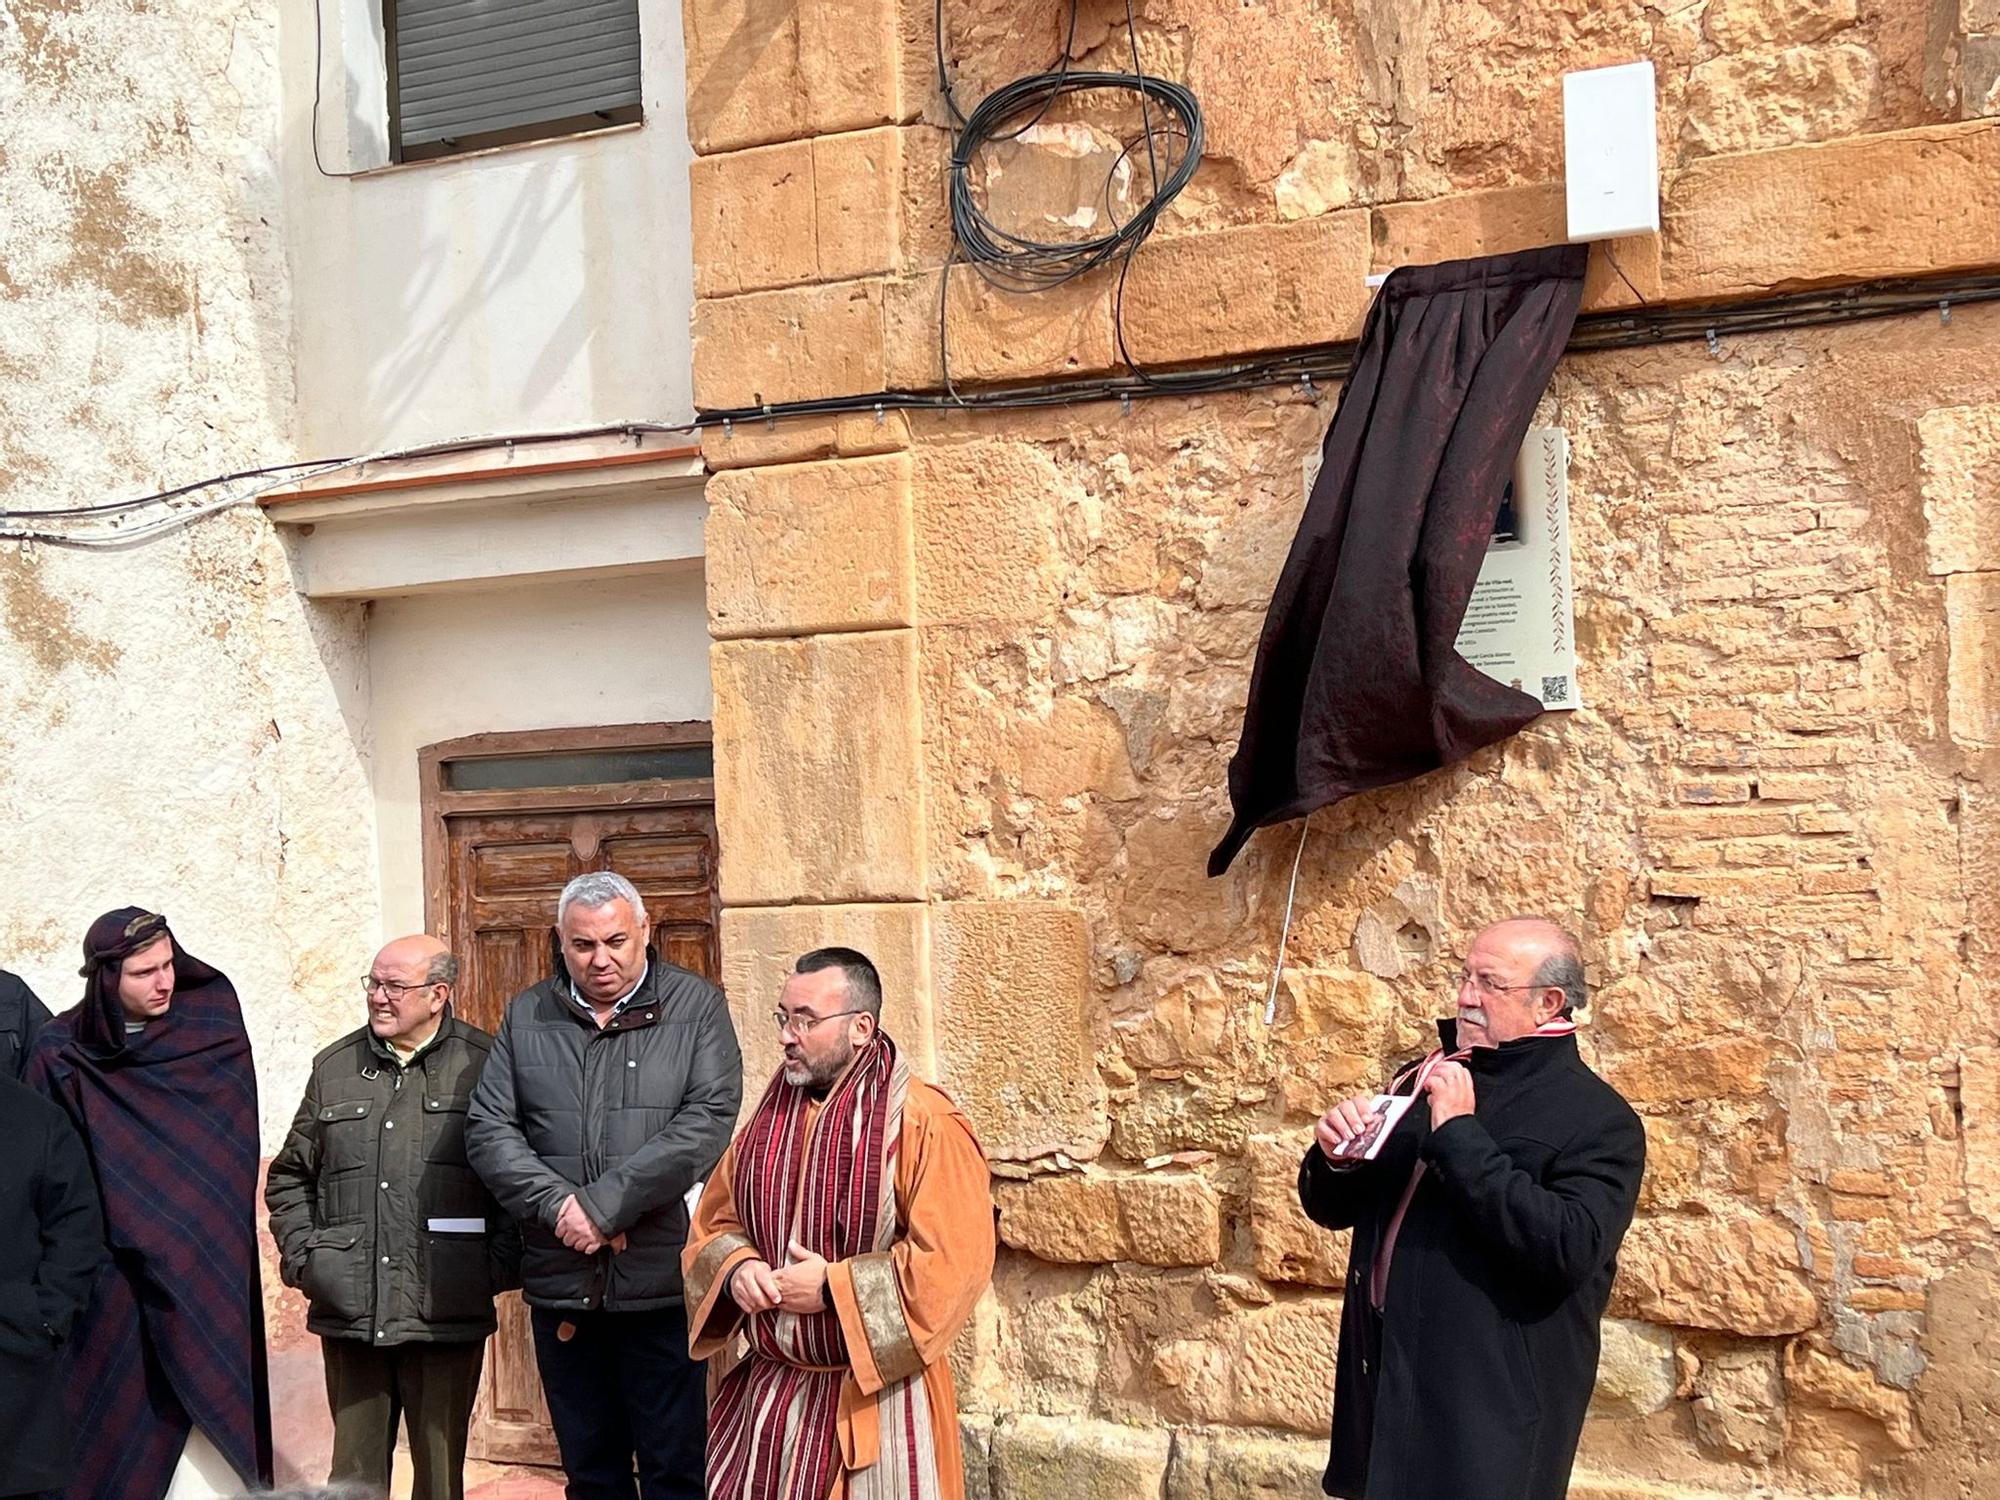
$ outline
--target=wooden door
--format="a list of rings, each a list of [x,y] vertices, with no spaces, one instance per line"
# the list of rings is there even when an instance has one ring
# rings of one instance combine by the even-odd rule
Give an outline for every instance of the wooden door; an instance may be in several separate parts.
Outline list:
[[[510,999],[552,973],[555,905],[563,885],[582,872],[613,870],[629,878],[642,895],[662,958],[715,980],[719,975],[718,910],[712,780],[645,776],[633,781],[474,790],[453,789],[452,767],[499,751],[541,760],[564,775],[607,775],[590,757],[599,744],[557,760],[543,748],[561,736],[489,736],[426,750],[427,856],[432,872],[432,922],[462,961],[458,1014],[489,1032],[496,1029]],[[558,1458],[535,1361],[527,1309],[516,1292],[500,1299],[498,1332],[490,1343],[470,1439],[472,1456],[494,1462],[556,1465]],[[592,731],[594,737],[687,730],[706,726],[642,726],[630,731]],[[661,768],[627,758],[622,764],[645,772]]]

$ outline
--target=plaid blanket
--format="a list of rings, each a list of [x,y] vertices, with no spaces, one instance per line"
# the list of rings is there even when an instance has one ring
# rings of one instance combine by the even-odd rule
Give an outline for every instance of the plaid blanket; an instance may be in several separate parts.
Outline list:
[[[270,1485],[272,1458],[260,1278],[254,1224],[260,1134],[251,1051],[235,991],[225,976],[175,947],[176,990],[168,1014],[128,1038],[116,1000],[117,965],[93,972],[85,1000],[47,1025],[30,1060],[26,1079],[66,1109],[87,1146],[102,1199],[112,1261],[75,1332],[67,1401],[73,1429],[82,1435],[79,1474],[64,1493],[68,1500],[158,1500],[167,1490],[192,1424],[198,1425],[242,1478]]]

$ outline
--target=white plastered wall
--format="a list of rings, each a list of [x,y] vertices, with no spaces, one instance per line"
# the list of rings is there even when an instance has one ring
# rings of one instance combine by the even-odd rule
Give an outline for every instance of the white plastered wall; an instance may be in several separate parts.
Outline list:
[[[389,168],[380,0],[318,0],[324,27],[315,122],[313,7],[284,6],[286,115],[282,163],[296,316],[300,441],[307,454],[350,454],[423,441],[641,419],[680,421],[692,413],[689,322],[693,296],[680,8],[670,0],[641,0],[643,126]]]
[[[712,702],[703,576],[697,565],[659,573],[474,592],[455,591],[379,601],[369,607],[368,646],[383,937],[420,930],[424,924],[417,754],[424,745],[476,733],[710,718]]]
[[[240,992],[258,1063],[264,1150],[280,1141],[310,1055],[376,925],[374,834],[366,755],[361,607],[300,599],[278,540],[254,509],[206,519],[180,534],[110,553],[0,544],[0,963],[23,974],[58,1011],[77,1001],[80,936],[99,913],[130,902],[164,910],[189,949],[228,972]],[[43,510],[93,505],[293,455],[293,389],[278,143],[280,81],[278,8],[239,0],[190,0],[170,6],[0,6],[0,266],[0,506]]]

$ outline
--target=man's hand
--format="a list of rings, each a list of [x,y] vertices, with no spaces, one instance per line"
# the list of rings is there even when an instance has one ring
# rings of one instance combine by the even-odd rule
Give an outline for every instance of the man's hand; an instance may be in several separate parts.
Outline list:
[[[1444,1062],[1434,1071],[1425,1084],[1425,1092],[1428,1097],[1432,1128],[1436,1129],[1452,1118],[1473,1114],[1476,1102],[1472,1074],[1460,1063]]]
[[[1364,1135],[1371,1122],[1370,1109],[1375,1096],[1364,1094],[1341,1101],[1328,1110],[1315,1125],[1315,1139],[1323,1155],[1330,1161],[1341,1162],[1346,1160],[1341,1154],[1342,1147]]]
[[[604,1248],[608,1242],[603,1234],[582,1208],[576,1195],[572,1194],[565,1198],[559,1210],[555,1232],[565,1245],[578,1253],[593,1254]]]
[[[801,1314],[822,1312],[826,1305],[824,1296],[827,1277],[827,1261],[803,1246],[795,1237],[790,1246],[790,1262],[773,1274],[780,1293],[780,1304],[785,1311]]]
[[[730,1296],[746,1314],[768,1313],[778,1308],[781,1300],[781,1291],[772,1268],[762,1259],[753,1258],[740,1264],[732,1274],[729,1286]]]

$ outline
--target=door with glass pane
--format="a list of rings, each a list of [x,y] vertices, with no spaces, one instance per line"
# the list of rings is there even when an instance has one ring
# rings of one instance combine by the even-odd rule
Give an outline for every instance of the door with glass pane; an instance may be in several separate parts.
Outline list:
[[[552,972],[555,903],[564,884],[577,874],[610,869],[627,876],[642,895],[661,957],[719,982],[718,912],[711,745],[706,723],[475,736],[430,747],[422,753],[427,909],[431,928],[447,941],[463,963],[458,1008],[463,1018],[491,1032],[510,999]],[[494,1462],[556,1464],[557,1456],[535,1363],[527,1313],[517,1293],[501,1298],[499,1331],[490,1345],[471,1437],[473,1455]]]

